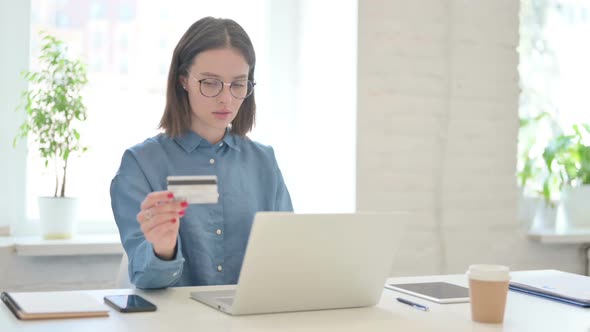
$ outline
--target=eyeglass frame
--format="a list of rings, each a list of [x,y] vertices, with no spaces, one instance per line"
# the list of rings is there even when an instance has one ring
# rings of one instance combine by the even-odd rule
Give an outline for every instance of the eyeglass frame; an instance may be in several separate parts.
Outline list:
[[[251,96],[254,92],[254,89],[256,85],[255,81],[247,79],[247,78],[243,80],[247,82],[252,84],[252,88],[249,94],[242,98],[240,97],[236,97],[233,93],[231,88],[234,83],[242,80],[237,80],[229,83],[227,83],[219,79],[220,78],[210,77],[204,78],[199,80],[189,73],[190,78],[194,80],[199,83],[199,92],[205,97],[210,98],[214,98],[220,95],[223,91],[225,86],[229,86],[229,92],[232,97],[237,99],[244,100]],[[211,79],[219,82],[223,85],[216,95],[210,96],[205,95],[202,91],[202,81],[207,80],[211,80]]]

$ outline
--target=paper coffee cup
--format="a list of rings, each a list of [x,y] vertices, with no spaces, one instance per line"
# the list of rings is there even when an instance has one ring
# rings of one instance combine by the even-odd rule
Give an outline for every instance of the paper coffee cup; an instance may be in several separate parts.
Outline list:
[[[473,321],[485,323],[502,323],[503,321],[510,277],[508,267],[500,265],[489,265],[479,264],[479,265],[470,265],[467,275],[469,279],[469,289],[472,319]]]

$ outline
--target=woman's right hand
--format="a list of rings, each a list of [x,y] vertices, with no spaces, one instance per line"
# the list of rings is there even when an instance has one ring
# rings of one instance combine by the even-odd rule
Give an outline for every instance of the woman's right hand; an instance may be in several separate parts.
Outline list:
[[[141,204],[141,209],[136,218],[145,237],[152,245],[155,253],[159,258],[166,260],[174,259],[179,229],[179,219],[184,216],[188,203],[185,201],[175,201],[173,193],[169,191],[159,191],[148,194]]]

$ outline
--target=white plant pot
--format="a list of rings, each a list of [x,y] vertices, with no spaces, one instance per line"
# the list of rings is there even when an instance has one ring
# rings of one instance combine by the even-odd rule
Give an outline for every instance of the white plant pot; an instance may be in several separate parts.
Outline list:
[[[588,209],[588,205],[590,202],[590,185],[584,185],[579,187],[572,187],[564,188],[562,196],[562,201],[566,223],[569,228],[590,228],[590,209]]]
[[[555,229],[556,225],[557,213],[557,208],[552,206],[548,206],[543,200],[538,200],[535,214],[531,229],[540,231],[545,230],[551,230]]]
[[[67,197],[63,198],[57,197],[39,197],[39,206],[41,233],[44,239],[64,239],[71,238],[74,234],[76,222],[78,216],[79,200],[76,198]]]

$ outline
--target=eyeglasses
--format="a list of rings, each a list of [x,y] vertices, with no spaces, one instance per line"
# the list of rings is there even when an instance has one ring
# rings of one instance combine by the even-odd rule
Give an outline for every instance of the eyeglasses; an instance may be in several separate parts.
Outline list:
[[[244,99],[248,97],[253,93],[254,87],[256,83],[250,80],[245,79],[241,80],[237,80],[230,83],[226,83],[216,78],[207,78],[198,80],[191,75],[191,78],[198,82],[199,86],[200,92],[203,96],[211,98],[215,97],[221,94],[223,90],[224,86],[229,86],[231,95],[235,98],[240,99]]]

